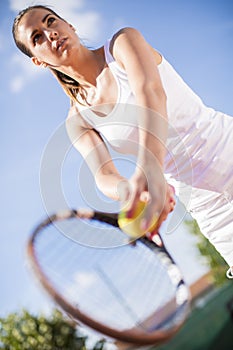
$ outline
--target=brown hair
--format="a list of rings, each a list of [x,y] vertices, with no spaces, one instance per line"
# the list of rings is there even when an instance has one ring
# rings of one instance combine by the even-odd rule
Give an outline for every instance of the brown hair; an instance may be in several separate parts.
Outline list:
[[[87,104],[86,98],[86,94],[85,90],[78,81],[59,71],[53,68],[49,67],[49,68],[58,81],[61,85],[66,94],[70,97],[73,102],[77,102],[83,104],[79,99],[78,101],[78,94]],[[47,10],[60,19],[66,21],[49,7],[42,5],[33,5],[35,6],[30,6],[26,8],[19,12],[14,21],[12,28],[12,32],[15,43],[19,50],[29,57],[33,57],[32,53],[25,44],[20,41],[18,35],[18,27],[23,16],[33,9],[43,9]]]

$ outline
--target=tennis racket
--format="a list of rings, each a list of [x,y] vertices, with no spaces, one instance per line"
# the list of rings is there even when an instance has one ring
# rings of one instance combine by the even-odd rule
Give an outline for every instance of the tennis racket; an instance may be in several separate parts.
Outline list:
[[[162,239],[159,234],[152,237],[143,237],[134,242],[126,242],[126,235],[118,228],[118,215],[88,210],[69,210],[48,217],[37,226],[30,236],[27,247],[28,258],[36,276],[49,294],[62,309],[73,318],[103,334],[120,341],[141,345],[154,344],[159,344],[171,338],[180,328],[189,313],[189,290],[184,281],[180,271],[165,247]]]

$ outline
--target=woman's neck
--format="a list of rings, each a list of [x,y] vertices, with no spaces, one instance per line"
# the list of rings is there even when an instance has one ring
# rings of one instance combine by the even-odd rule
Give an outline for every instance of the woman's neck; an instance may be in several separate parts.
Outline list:
[[[81,85],[89,87],[97,85],[97,79],[98,77],[106,66],[106,64],[104,52],[104,48],[102,47],[95,50],[90,50],[82,46],[74,57],[73,62],[68,66],[62,67],[62,72],[79,82]]]

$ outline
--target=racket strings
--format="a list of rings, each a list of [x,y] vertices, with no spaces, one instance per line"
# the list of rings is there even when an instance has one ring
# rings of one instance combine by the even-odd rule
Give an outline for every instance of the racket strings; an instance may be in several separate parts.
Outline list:
[[[52,271],[52,266],[54,273],[56,270],[59,275],[64,275],[64,271],[69,269],[72,263],[72,259],[68,258],[73,256],[74,246],[70,244],[68,244],[67,240],[64,236],[60,235],[60,237],[54,236],[54,227],[48,226],[46,233],[42,239],[40,239],[40,243],[37,246],[37,253],[40,257],[40,262],[45,266]],[[47,254],[44,253],[47,252]]]
[[[81,244],[92,247],[103,248],[110,248],[125,245],[126,241],[126,237],[124,233],[118,228],[105,223],[94,220],[81,219],[73,218],[68,219],[70,220],[65,220],[56,222],[57,227],[64,235]]]
[[[141,328],[142,328],[142,325],[137,314],[135,312],[131,307],[127,301],[121,293],[117,287],[112,280],[104,271],[100,266],[96,266],[97,270],[102,279],[105,281],[107,286],[112,293],[116,298],[118,301],[120,305],[124,310],[124,312],[126,312],[128,317],[132,317],[130,318],[132,319],[134,324]]]
[[[161,306],[167,305],[168,300],[173,300],[172,307],[175,312],[176,306],[174,295],[174,288],[168,299],[168,294],[163,294],[158,292],[158,286],[163,290],[168,287],[167,281],[161,276],[165,274],[164,273],[158,263],[156,269],[156,270],[159,277],[156,281],[156,276],[153,276],[151,274],[147,273],[147,279],[143,278],[143,283],[140,287],[141,289],[140,294],[142,297],[140,300],[140,308],[136,307],[133,302],[135,299],[138,300],[137,292],[138,294],[137,288],[131,288],[131,291],[125,295],[122,294],[123,287],[119,282],[117,286],[114,280],[105,272],[103,268],[98,267],[99,271],[106,283],[108,287],[124,309],[124,312],[134,320],[134,325],[136,325],[144,330],[147,330],[145,319],[149,317],[151,313],[145,313],[145,310],[159,310]],[[156,294],[155,292],[155,288],[148,289],[149,285],[153,284],[153,277],[154,277],[156,288]],[[139,277],[135,276],[134,280],[130,282],[138,286],[138,281]],[[160,323],[161,317],[158,317],[158,323]],[[153,323],[155,320],[155,315],[153,315]],[[170,306],[169,312],[171,312],[171,304]],[[152,274],[154,275],[154,269]],[[161,269],[162,273],[159,273]],[[145,288],[141,287],[145,286]]]
[[[169,291],[171,291],[171,294],[174,294],[174,290],[169,282],[166,278],[167,277],[163,278],[164,272],[156,261],[155,260],[153,268],[150,269],[149,265],[143,265],[135,267],[133,266],[129,276],[125,278],[124,274],[121,279],[118,280],[119,289],[123,289],[125,285],[128,291],[126,296],[127,300],[129,304],[137,297],[138,293],[137,288],[140,288],[140,292],[143,297],[140,302],[142,309],[146,310],[150,310],[151,306],[155,308],[159,307],[159,305],[163,305],[169,297],[168,293],[163,294],[156,290],[156,286],[162,289],[169,287]],[[147,272],[145,275],[145,266],[149,267]],[[136,287],[132,289],[132,283]],[[135,274],[133,271],[135,268]],[[137,316],[141,318],[141,315]]]
[[[36,253],[42,269],[53,284],[72,306],[78,307],[84,313],[104,324],[120,329],[128,329],[138,327],[145,329],[158,326],[161,322],[161,318],[156,316],[157,310],[165,308],[171,300],[174,309],[175,288],[157,256],[143,244],[138,242],[135,247],[129,245],[118,248],[100,249],[81,245],[74,242],[61,234],[60,225],[51,225],[38,237]],[[70,226],[77,236],[80,229],[82,236],[86,234],[96,235],[96,225],[89,224],[79,226],[78,220],[67,222],[61,226],[67,230]],[[106,224],[100,224],[102,233],[105,229]],[[76,227],[73,229],[74,221]]]

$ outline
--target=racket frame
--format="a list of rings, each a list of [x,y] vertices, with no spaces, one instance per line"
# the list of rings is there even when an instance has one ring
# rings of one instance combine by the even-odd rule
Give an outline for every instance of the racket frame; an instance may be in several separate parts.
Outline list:
[[[96,220],[107,223],[118,228],[118,213],[107,213],[90,210],[72,210],[68,210],[49,216],[38,225],[34,229],[29,238],[27,244],[27,253],[29,264],[40,283],[48,294],[72,319],[85,325],[109,337],[128,343],[142,345],[148,345],[152,344],[157,345],[169,340],[171,338],[179,331],[188,315],[190,310],[190,296],[189,289],[182,277],[179,282],[179,286],[181,285],[187,289],[187,297],[181,307],[185,309],[182,321],[168,330],[157,330],[152,333],[139,332],[138,328],[122,331],[111,328],[97,321],[80,311],[79,308],[72,305],[55,289],[42,269],[36,255],[35,244],[36,239],[43,229],[57,221],[76,217],[82,219]],[[177,267],[173,259],[166,249],[164,243],[159,235],[163,246],[159,246],[146,237],[138,238],[152,250],[158,250],[166,255],[169,259],[171,264]]]

